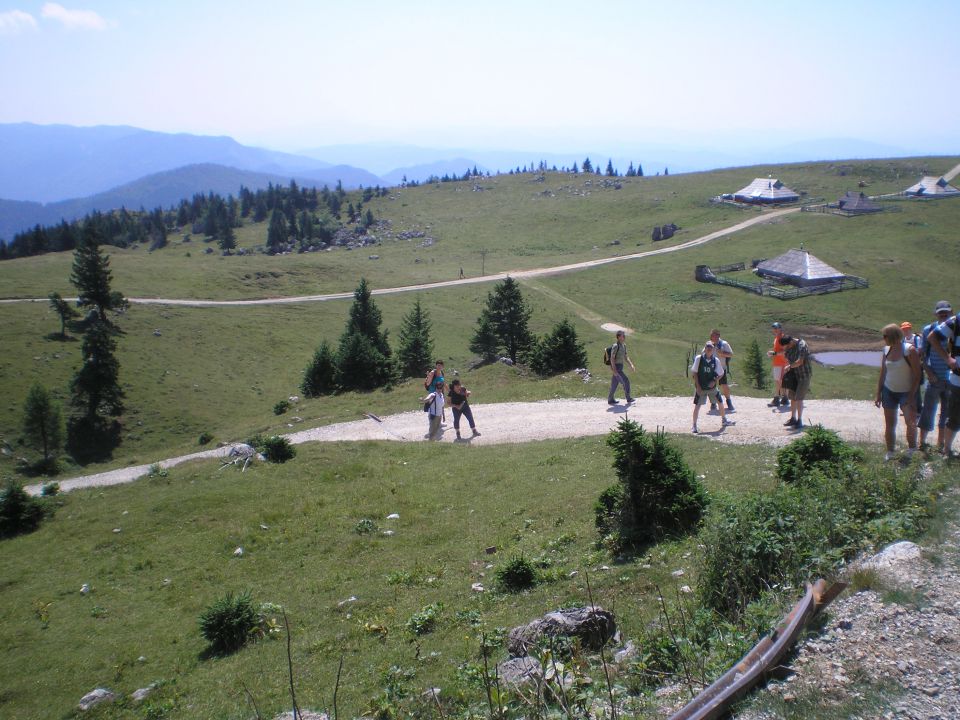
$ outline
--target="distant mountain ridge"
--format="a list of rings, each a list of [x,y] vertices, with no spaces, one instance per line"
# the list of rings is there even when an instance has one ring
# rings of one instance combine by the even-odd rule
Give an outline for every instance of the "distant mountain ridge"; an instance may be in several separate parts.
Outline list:
[[[77,127],[64,125],[38,125],[30,123],[0,124],[0,198],[46,203],[91,196],[125,185],[145,176],[186,166],[205,163],[280,176],[309,178],[316,184],[335,185],[338,179],[347,187],[380,183],[380,178],[362,169],[341,166],[337,168],[322,160],[241,145],[231,138],[154,132],[126,126]]]

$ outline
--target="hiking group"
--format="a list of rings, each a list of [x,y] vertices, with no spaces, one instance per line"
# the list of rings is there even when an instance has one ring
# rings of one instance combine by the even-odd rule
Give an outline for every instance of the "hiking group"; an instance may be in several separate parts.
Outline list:
[[[935,320],[924,326],[919,335],[913,334],[912,323],[890,324],[883,328],[882,335],[885,344],[874,403],[884,414],[885,461],[896,458],[895,437],[898,415],[902,414],[906,424],[907,458],[918,450],[929,451],[928,437],[937,421],[936,452],[952,458],[952,443],[960,424],[960,382],[958,330],[960,321],[947,300],[936,302],[933,311]]]
[[[461,417],[465,417],[471,430],[471,437],[477,437],[481,435],[475,423],[468,399],[471,393],[457,377],[450,383],[448,397],[446,393],[446,386],[444,374],[444,361],[437,359],[433,370],[427,373],[423,386],[428,395],[422,399],[429,419],[427,439],[432,440],[439,440],[442,435],[442,427],[446,420],[445,407],[448,401],[453,411],[454,427],[457,440],[463,440],[460,430]]]

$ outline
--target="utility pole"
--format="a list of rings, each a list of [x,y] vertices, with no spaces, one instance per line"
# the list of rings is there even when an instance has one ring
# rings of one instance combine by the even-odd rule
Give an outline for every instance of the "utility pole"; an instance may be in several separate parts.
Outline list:
[[[479,253],[482,259],[482,263],[481,276],[485,276],[485,258],[488,250],[484,249],[480,249]]]

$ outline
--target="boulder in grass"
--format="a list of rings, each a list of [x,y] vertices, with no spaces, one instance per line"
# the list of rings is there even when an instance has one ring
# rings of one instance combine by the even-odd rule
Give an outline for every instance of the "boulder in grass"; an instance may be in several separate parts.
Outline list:
[[[530,657],[524,656],[522,657],[514,657],[499,664],[496,671],[500,683],[510,687],[539,684],[543,676],[543,669],[539,662]]]
[[[95,706],[105,702],[113,702],[116,698],[116,694],[111,690],[104,688],[96,688],[82,697],[78,706],[81,711],[87,711]]]
[[[549,613],[525,625],[514,628],[509,634],[507,648],[510,655],[515,658],[527,655],[530,649],[541,644],[550,637],[564,637],[577,638],[585,649],[598,650],[618,634],[613,614],[597,606],[575,608],[563,609]]]

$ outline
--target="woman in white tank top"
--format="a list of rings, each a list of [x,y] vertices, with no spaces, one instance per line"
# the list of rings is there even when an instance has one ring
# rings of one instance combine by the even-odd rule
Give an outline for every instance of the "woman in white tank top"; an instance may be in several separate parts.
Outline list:
[[[902,410],[906,423],[906,432],[908,448],[907,455],[911,456],[916,449],[918,412],[917,401],[918,390],[921,378],[921,363],[916,349],[913,345],[904,342],[902,330],[895,323],[884,327],[882,332],[885,345],[878,382],[875,406],[883,408],[885,424],[885,439],[886,451],[885,460],[892,460],[895,455],[894,449],[898,410]]]

